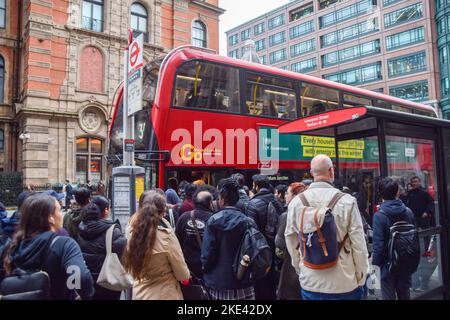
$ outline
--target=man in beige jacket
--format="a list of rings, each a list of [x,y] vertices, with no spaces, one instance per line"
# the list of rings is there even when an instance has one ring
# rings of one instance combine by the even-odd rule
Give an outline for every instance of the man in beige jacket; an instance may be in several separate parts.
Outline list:
[[[336,222],[338,241],[341,242],[347,234],[347,238],[340,253],[338,262],[334,267],[320,270],[310,269],[303,264],[299,251],[299,234],[300,214],[304,206],[298,195],[290,202],[288,209],[287,223],[285,233],[287,248],[292,258],[292,263],[299,277],[303,300],[339,300],[343,299],[352,300],[361,299],[366,278],[369,268],[368,254],[364,235],[362,222],[355,197],[346,194],[337,202],[332,212]],[[323,207],[328,205],[333,197],[339,190],[333,186],[334,176],[334,169],[331,159],[325,155],[318,155],[311,160],[311,173],[314,178],[314,183],[303,193],[311,207]]]

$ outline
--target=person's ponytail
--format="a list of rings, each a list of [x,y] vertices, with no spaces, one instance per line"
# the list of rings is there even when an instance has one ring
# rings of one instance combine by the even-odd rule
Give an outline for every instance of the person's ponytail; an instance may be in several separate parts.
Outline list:
[[[165,199],[160,195],[155,193],[151,193],[148,198],[144,199],[142,208],[137,212],[137,216],[131,227],[132,233],[127,248],[124,253],[123,262],[125,269],[132,275],[135,280],[141,280],[145,279],[144,269],[145,265],[148,265],[152,255],[152,251],[156,240],[157,230],[161,217],[161,205],[157,205],[162,201],[164,202],[164,209],[165,207]]]

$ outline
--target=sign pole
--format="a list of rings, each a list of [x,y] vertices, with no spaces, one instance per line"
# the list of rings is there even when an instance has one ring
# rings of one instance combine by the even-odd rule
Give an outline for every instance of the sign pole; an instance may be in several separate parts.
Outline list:
[[[123,106],[123,157],[122,166],[113,168],[112,173],[113,178],[112,185],[112,210],[113,220],[119,220],[123,232],[124,232],[131,216],[138,210],[138,201],[145,188],[145,169],[141,167],[135,166],[134,155],[135,140],[134,137],[134,124],[135,118],[134,113],[142,110],[142,76],[143,44],[142,35],[133,41],[131,32],[130,31],[128,44],[124,54],[124,90],[122,102]],[[132,300],[131,288],[124,291],[123,299],[127,300]]]
[[[123,133],[123,156],[122,165],[125,166],[130,165],[127,160],[128,160],[128,153],[126,150],[125,142],[128,137],[129,137],[128,130],[127,121],[128,123],[128,112],[127,114],[128,106],[128,61],[129,57],[128,46],[127,48],[124,52],[124,88],[123,93],[124,91],[123,98]]]

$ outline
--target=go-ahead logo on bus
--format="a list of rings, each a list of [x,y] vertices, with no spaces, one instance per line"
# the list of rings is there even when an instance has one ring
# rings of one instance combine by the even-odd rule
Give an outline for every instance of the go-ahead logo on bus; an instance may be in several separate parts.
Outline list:
[[[331,126],[341,123],[349,121],[355,120],[363,116],[367,113],[367,109],[364,107],[356,107],[354,108],[349,108],[337,110],[332,111],[311,116],[296,120],[283,125],[278,128],[279,133],[290,133],[310,131]]]
[[[222,156],[222,149],[213,148],[197,149],[191,144],[184,144],[181,148],[180,152],[180,156],[183,161],[202,161],[204,155],[211,156]]]

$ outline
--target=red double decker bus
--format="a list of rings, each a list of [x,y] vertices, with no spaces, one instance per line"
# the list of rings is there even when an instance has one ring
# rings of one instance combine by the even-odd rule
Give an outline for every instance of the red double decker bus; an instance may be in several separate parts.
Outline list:
[[[387,110],[390,116],[405,115],[425,120],[438,117],[432,107],[359,88],[281,69],[222,56],[195,47],[180,47],[165,56],[150,63],[144,69],[144,109],[135,115],[136,164],[146,167],[148,186],[164,187],[168,178],[174,176],[181,180],[193,181],[201,178],[207,183],[215,185],[219,179],[237,171],[243,173],[247,178],[263,169],[270,173],[274,162],[277,166],[269,178],[276,184],[302,180],[309,177],[309,162],[315,154],[321,153],[340,158],[340,170],[359,170],[355,183],[362,184],[364,179],[371,179],[380,166],[377,138],[351,139],[342,142],[336,155],[336,142],[333,135],[316,136],[293,134],[277,134],[276,128],[289,121],[335,110],[365,105],[370,112]],[[122,87],[116,100],[110,132],[109,163],[120,165],[122,151]],[[411,146],[410,150],[397,150],[393,142],[392,157],[399,153],[409,155],[416,154],[422,146]],[[414,170],[406,155],[404,161],[395,165],[398,170]],[[350,171],[345,176],[352,180]]]

